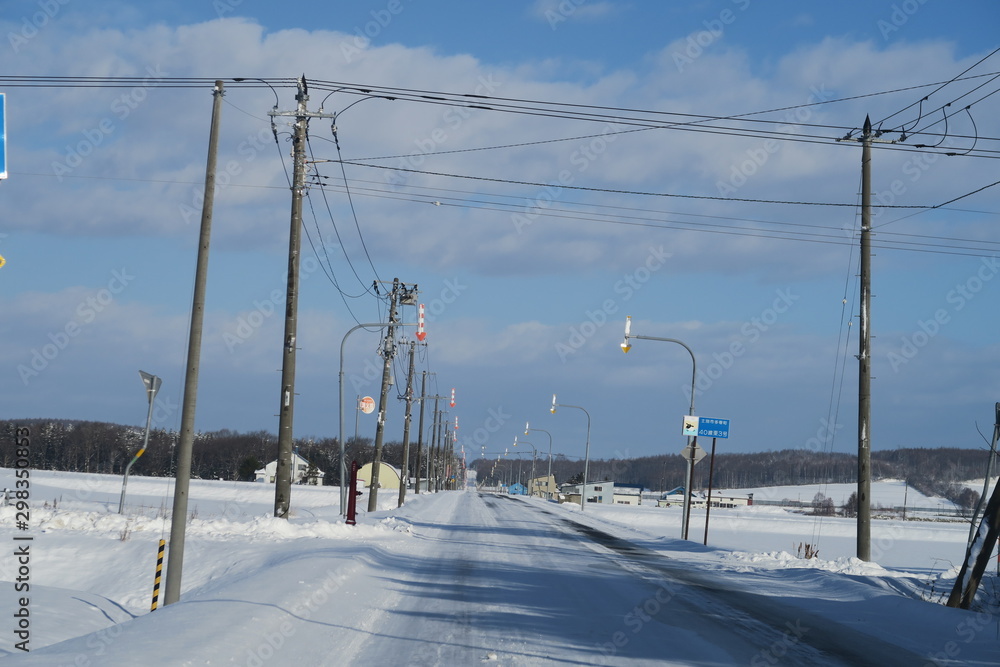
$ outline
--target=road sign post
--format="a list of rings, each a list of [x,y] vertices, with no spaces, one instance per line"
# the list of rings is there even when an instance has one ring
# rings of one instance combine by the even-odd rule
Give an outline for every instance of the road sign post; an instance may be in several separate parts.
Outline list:
[[[683,539],[688,539],[687,529],[689,522],[691,504],[690,500],[693,482],[693,465],[705,457],[706,453],[697,443],[697,437],[712,437],[713,441],[712,450],[712,466],[714,470],[714,457],[716,438],[728,438],[730,420],[725,419],[684,415],[682,425],[682,434],[691,438],[691,444],[682,448],[682,453],[688,462],[688,479],[685,491],[684,522]],[[711,497],[711,477],[712,471],[710,468],[709,496],[706,509],[709,509]],[[705,540],[707,544],[708,512],[706,512]]]

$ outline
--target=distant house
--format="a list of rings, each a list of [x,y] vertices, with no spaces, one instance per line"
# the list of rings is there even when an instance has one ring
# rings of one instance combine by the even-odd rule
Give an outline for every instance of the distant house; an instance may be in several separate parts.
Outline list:
[[[615,485],[613,481],[602,481],[600,482],[589,482],[585,485],[575,484],[565,484],[560,487],[560,491],[566,498],[566,502],[579,504],[581,496],[581,486],[585,491],[586,502],[590,503],[609,504],[614,504],[614,491]]]
[[[401,474],[400,470],[382,461],[379,468],[379,477],[378,484],[380,489],[394,489],[398,490],[400,486]],[[359,482],[363,482],[363,486],[368,489],[371,485],[371,481],[373,474],[373,463],[369,462],[359,468],[357,477]]]
[[[542,497],[547,499],[556,498],[558,494],[559,489],[555,481],[555,477],[551,475],[534,478],[528,482],[529,495]]]
[[[742,496],[720,495],[713,493],[711,503],[711,508],[733,508],[753,505],[753,493]],[[678,488],[663,494],[656,504],[660,507],[667,507],[671,505],[684,505],[684,487]],[[708,507],[708,499],[705,493],[694,493],[691,497],[691,509],[702,509]]]
[[[292,484],[322,485],[325,473],[314,467],[310,470],[311,465],[307,460],[295,453],[292,454]],[[264,468],[255,471],[255,482],[275,483],[277,466],[276,460],[267,464]]]
[[[519,483],[515,483],[510,485],[507,489],[508,494],[513,495],[527,495],[527,488],[523,485]]]
[[[753,494],[751,493],[744,496],[721,496],[713,493],[711,500],[711,507],[716,508],[730,508],[746,506],[753,506]],[[707,498],[703,498],[702,502],[707,504]]]
[[[614,504],[641,505],[642,493],[642,487],[624,486],[615,486],[613,492],[613,498]]]

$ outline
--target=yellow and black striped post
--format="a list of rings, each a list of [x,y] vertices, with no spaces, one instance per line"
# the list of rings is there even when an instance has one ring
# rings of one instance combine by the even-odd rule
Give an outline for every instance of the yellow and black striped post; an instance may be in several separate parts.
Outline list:
[[[151,612],[157,609],[163,562],[163,558],[165,547],[165,540],[159,540],[158,553],[155,574],[152,600],[151,607]]]

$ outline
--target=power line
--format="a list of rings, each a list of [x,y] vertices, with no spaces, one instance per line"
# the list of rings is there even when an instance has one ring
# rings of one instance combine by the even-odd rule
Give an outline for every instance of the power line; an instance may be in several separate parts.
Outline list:
[[[559,184],[557,187],[571,190],[640,196],[735,202],[827,207],[855,207],[856,204],[832,202],[814,202],[727,197],[704,195],[689,195],[673,193],[662,193],[590,187]],[[454,174],[408,168],[369,164],[346,160],[342,163],[374,169],[391,170],[412,173],[462,179],[546,188],[554,185],[545,183],[460,174]],[[894,209],[923,209],[932,207],[924,205],[886,205],[881,208]]]
[[[886,94],[942,84],[931,83],[828,100],[731,115],[696,114],[513,98],[392,87],[318,80],[312,84],[314,88],[349,94],[370,96],[374,93],[393,94],[396,98],[416,102],[448,105],[571,119],[597,121],[613,121],[620,124],[638,124],[651,128],[696,130],[690,125],[699,124],[718,133],[778,138],[803,136],[825,141],[831,138],[820,135],[802,135],[759,131],[745,128],[739,133],[735,127],[705,125],[705,123],[732,120],[748,123],[801,126],[840,131],[857,129],[844,126],[826,125],[751,118],[759,115]],[[129,87],[138,84],[149,84],[150,77],[46,77],[0,76],[0,82],[11,87],[56,88],[90,87],[101,88]],[[156,88],[195,88],[213,85],[214,79],[203,77],[157,77]],[[297,83],[295,78],[234,78],[241,87],[254,88],[294,87]],[[623,117],[621,113],[639,114],[660,118],[671,117],[680,119],[666,124],[645,119]],[[999,71],[970,77],[956,77],[953,81],[996,75]],[[489,107],[469,101],[483,101],[494,105]],[[982,140],[1000,141],[996,138],[986,137]],[[613,112],[617,115],[596,112]]]
[[[829,143],[832,137],[707,124],[726,121],[782,126],[787,125],[828,130],[838,133],[855,129],[842,126],[752,118],[760,115],[886,94],[939,84],[925,84],[886,91],[731,115],[696,114],[513,98],[508,98],[359,84],[318,81],[312,85],[318,89],[349,94],[370,96],[375,93],[393,94],[396,98],[414,102],[441,104],[571,120],[600,121],[651,129],[674,129],[726,135],[801,141],[807,143]],[[138,84],[149,85],[150,77],[41,77],[1,76],[0,81],[8,87],[56,88],[112,88],[131,87]],[[159,77],[155,79],[156,88],[198,88],[213,85],[214,79],[202,77]],[[295,87],[294,78],[236,78],[241,87],[254,88]],[[999,151],[980,151],[972,157],[990,157]],[[671,122],[655,121],[651,118],[675,118]],[[981,137],[985,141],[1000,141],[997,137]],[[649,118],[623,116],[622,113],[653,117]],[[472,104],[471,101],[486,102],[492,105]]]
[[[957,81],[964,80],[962,77],[967,73],[1000,51],[1000,47],[998,47],[978,61],[951,79],[942,83],[933,91],[919,100],[893,113],[874,123],[875,126],[880,127],[887,120],[929,99],[930,97],[939,92],[947,86]],[[994,72],[977,76],[987,76],[998,73]],[[966,77],[970,79],[975,77]]]
[[[855,237],[842,234],[832,234],[771,230],[673,220],[659,221],[655,219],[632,216],[622,216],[565,214],[559,209],[548,208],[537,211],[536,215],[542,217],[667,230],[672,229],[676,230],[791,241],[804,241],[837,245],[853,245]],[[996,250],[978,247],[901,241],[873,243],[873,247],[883,249],[934,252],[975,256],[993,256]],[[443,203],[439,205],[510,213],[517,210],[498,202],[494,206],[466,206],[461,203]],[[840,228],[834,227],[807,225],[803,223],[785,223],[770,221],[757,221],[765,224],[792,225],[843,232]],[[390,196],[386,198],[423,203],[427,201],[401,197]],[[946,247],[955,250],[970,250],[970,254],[933,249]],[[944,240],[967,241],[971,243],[981,243],[977,240],[940,238]],[[904,234],[892,234],[896,236],[908,236]],[[999,242],[984,242],[992,244]],[[913,246],[927,246],[920,248]]]
[[[328,214],[344,256],[353,274],[365,291],[358,295],[371,294],[371,289],[367,286],[368,282],[361,278],[349,255],[336,223],[331,207],[326,195],[325,191],[321,189],[324,203]],[[378,277],[366,248],[365,247],[365,254],[374,273],[377,281]],[[312,149],[311,143],[307,142],[311,156],[315,164],[315,158]],[[358,232],[360,237],[360,227],[358,227]],[[357,220],[355,215],[355,221],[357,227]],[[362,236],[362,244],[364,243]],[[350,298],[357,298],[353,296]]]

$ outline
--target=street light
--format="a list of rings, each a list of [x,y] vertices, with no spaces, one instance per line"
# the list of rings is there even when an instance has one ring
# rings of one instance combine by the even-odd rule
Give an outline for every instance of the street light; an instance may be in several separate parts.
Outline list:
[[[347,490],[346,485],[347,479],[345,457],[344,432],[344,402],[343,398],[344,380],[344,351],[347,338],[355,331],[362,328],[386,327],[391,325],[400,326],[416,326],[415,323],[404,324],[400,323],[366,323],[354,326],[343,336],[340,353],[339,388],[339,436],[340,458],[340,499],[341,515],[345,515],[347,503]]]
[[[696,364],[695,355],[688,345],[678,339],[646,336],[630,334],[631,322],[631,317],[627,316],[625,326],[625,334],[621,347],[624,353],[628,353],[631,348],[630,338],[668,342],[676,343],[684,347],[691,356],[692,364],[692,376],[690,398],[689,415],[695,416],[695,398]],[[688,436],[687,459],[687,466],[688,480],[685,486],[685,492],[682,522],[682,539],[688,539],[688,528],[691,498],[691,484],[693,480],[693,465],[697,436]]]
[[[148,409],[143,446],[135,455],[132,460],[128,463],[124,472],[122,488],[119,509],[119,514],[123,513],[126,492],[126,488],[130,470],[133,464],[142,456],[146,449],[148,444],[154,401],[156,395],[161,385],[161,379],[158,377],[140,370],[139,372],[147,393],[148,403]]]
[[[548,431],[541,429],[530,429],[530,422],[526,422],[525,435],[529,435],[529,431],[536,431],[545,433],[548,437],[549,441],[549,447],[548,470],[546,484],[548,499],[551,499],[551,490],[549,486],[549,482],[552,478],[552,436]]]
[[[523,441],[519,444],[530,446],[532,448],[533,452],[532,464],[531,469],[531,475],[528,482],[532,482],[535,478],[535,460],[537,455],[537,451],[533,444],[525,441]],[[518,439],[515,435],[514,443],[514,447],[518,447]],[[529,496],[532,496],[534,494],[529,491]]]
[[[588,411],[579,406],[564,404],[558,404],[556,394],[553,394],[553,399],[550,411],[554,415],[557,407],[568,407],[582,410],[587,415],[587,435],[585,451],[585,466],[583,484],[581,488],[581,511],[584,511],[586,487],[589,471],[589,450],[590,438],[591,418]]]

